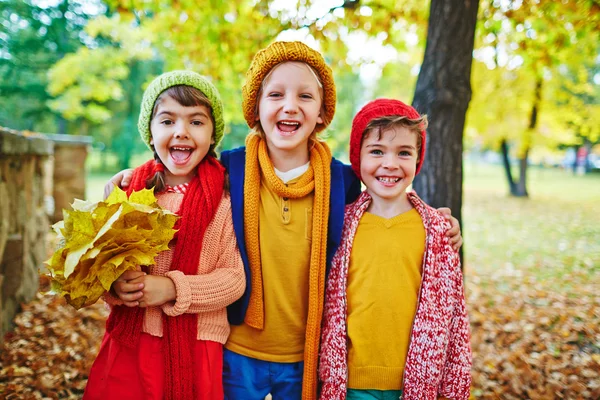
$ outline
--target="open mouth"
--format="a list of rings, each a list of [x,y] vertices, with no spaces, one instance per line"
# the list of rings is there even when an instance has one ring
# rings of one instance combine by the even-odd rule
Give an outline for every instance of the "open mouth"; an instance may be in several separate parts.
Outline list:
[[[191,155],[194,150],[193,148],[187,147],[174,147],[176,146],[169,148],[170,155],[172,159],[175,164],[183,164],[187,162],[191,156]]]
[[[290,133],[294,132],[299,129],[301,125],[299,122],[293,121],[280,121],[278,122],[277,123],[277,128],[282,132],[286,133]]]
[[[377,177],[377,180],[385,184],[390,184],[397,183],[402,178],[398,177]]]

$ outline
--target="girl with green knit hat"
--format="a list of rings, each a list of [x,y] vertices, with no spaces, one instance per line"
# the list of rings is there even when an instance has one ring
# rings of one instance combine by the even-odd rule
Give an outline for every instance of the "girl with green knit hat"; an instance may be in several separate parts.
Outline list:
[[[84,399],[128,398],[133,399],[199,399],[211,400],[223,398],[222,373],[223,347],[230,330],[225,308],[243,294],[245,287],[244,267],[238,250],[232,221],[230,196],[225,189],[225,170],[216,158],[214,150],[223,136],[223,109],[218,91],[205,77],[190,71],[173,71],[161,75],[152,81],[144,93],[138,126],[142,139],[154,153],[154,158],[134,170],[128,192],[153,188],[160,206],[179,215],[176,235],[168,250],[161,252],[147,271],[129,271],[122,274],[105,296],[111,310],[101,348],[91,370]]]

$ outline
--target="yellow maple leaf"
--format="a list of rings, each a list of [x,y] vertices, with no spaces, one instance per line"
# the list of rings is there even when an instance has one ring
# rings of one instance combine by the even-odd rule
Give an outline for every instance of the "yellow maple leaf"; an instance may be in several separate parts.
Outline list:
[[[172,229],[178,217],[174,213],[160,208],[151,189],[132,193],[128,198],[126,193],[117,187],[105,201],[94,203],[77,200],[72,204],[73,211],[63,211],[64,220],[52,226],[59,236],[60,244],[52,256],[46,263],[50,272],[52,289],[66,298],[67,302],[77,309],[95,303],[100,296],[111,287],[112,283],[125,271],[138,269],[143,265],[152,265],[159,252],[166,250],[176,231]]]

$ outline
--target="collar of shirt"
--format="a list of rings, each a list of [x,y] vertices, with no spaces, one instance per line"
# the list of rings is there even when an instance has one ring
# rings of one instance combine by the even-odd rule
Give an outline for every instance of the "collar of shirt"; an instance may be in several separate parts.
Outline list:
[[[174,193],[185,194],[189,186],[189,183],[184,183],[175,186],[171,186],[167,185],[165,191],[167,193]]]
[[[274,168],[275,172],[276,175],[282,180],[284,184],[298,177],[299,177],[307,171],[310,165],[310,161],[308,163],[285,172],[279,171],[278,169]]]

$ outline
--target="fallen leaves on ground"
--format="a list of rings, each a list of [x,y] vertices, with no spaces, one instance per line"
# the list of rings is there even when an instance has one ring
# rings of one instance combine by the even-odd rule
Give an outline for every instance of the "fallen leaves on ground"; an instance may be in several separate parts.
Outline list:
[[[38,293],[34,301],[23,305],[23,310],[15,319],[16,328],[5,336],[3,348],[0,352],[0,399],[78,399],[82,396],[87,380],[89,370],[98,350],[104,331],[105,321],[109,313],[102,301],[94,305],[77,311],[67,304],[64,298],[54,295]]]
[[[533,277],[514,279],[510,282],[470,274],[467,278],[467,299],[469,306],[472,335],[473,361],[473,394],[475,398],[490,399],[533,399],[537,400],[572,399],[600,399],[600,294],[597,289],[600,276],[596,275],[596,281],[580,281],[574,277],[572,283],[579,289],[577,294],[551,290],[552,282],[539,282]],[[504,290],[496,289],[504,286]]]

